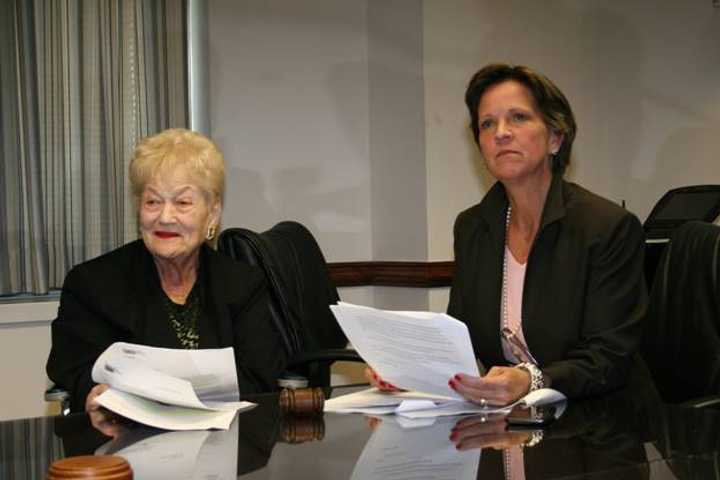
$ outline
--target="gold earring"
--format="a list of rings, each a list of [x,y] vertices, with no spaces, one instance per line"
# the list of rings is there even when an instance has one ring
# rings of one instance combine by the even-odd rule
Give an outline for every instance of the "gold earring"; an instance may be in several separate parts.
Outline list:
[[[210,225],[207,230],[206,237],[207,240],[212,240],[215,236],[216,232],[216,228],[214,225]]]

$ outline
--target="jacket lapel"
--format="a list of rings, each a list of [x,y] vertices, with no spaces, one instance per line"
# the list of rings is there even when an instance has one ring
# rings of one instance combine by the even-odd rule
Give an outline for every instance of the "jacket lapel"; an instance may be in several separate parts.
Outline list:
[[[564,181],[560,175],[553,175],[551,186],[548,192],[542,214],[540,227],[538,231],[538,238],[542,235],[545,229],[545,228],[561,219],[566,215],[566,210],[563,185]]]
[[[523,317],[523,330],[528,348],[536,359],[542,364],[543,362],[541,345],[537,343],[542,337],[542,331],[548,326],[537,324],[541,320],[536,316],[528,315],[524,312],[539,312],[538,301],[548,301],[547,296],[536,293],[538,287],[542,285],[543,279],[536,276],[537,261],[533,261],[533,257],[540,255],[545,258],[549,255],[548,250],[553,248],[556,243],[562,226],[560,221],[566,216],[566,208],[564,195],[563,180],[560,175],[553,175],[553,179],[545,201],[540,226],[529,256],[524,281],[522,305]]]

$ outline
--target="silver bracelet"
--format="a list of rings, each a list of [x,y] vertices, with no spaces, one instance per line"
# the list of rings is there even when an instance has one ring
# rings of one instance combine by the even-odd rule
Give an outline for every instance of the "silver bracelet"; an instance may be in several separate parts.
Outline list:
[[[542,430],[538,430],[533,432],[529,440],[520,446],[524,448],[526,448],[524,447],[530,448],[535,446],[540,443],[543,439],[544,434]]]
[[[527,362],[523,362],[515,366],[525,370],[530,374],[531,379],[531,383],[529,393],[534,391],[544,387],[544,381],[543,374],[539,367],[532,363]]]

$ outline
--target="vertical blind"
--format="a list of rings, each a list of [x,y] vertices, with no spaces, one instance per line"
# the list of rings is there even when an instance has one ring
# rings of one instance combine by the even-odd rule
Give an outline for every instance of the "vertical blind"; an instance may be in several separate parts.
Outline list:
[[[50,416],[37,418],[0,422],[0,479],[40,479],[45,478],[48,470],[53,461],[64,457],[62,440],[53,434],[56,420]]]
[[[0,5],[0,233],[0,295],[23,293],[42,294],[61,285],[66,272],[74,265],[137,238],[136,215],[127,184],[127,167],[138,139],[169,127],[187,127],[187,62],[185,1],[177,0],[1,0]]]

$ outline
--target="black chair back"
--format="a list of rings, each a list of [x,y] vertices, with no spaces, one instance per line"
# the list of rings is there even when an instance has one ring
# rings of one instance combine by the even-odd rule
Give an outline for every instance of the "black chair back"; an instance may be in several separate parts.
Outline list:
[[[659,392],[665,401],[676,403],[685,402],[702,397],[720,394],[720,289],[718,284],[720,245],[720,227],[706,222],[692,221],[678,228],[674,233],[660,260],[651,290],[649,310],[641,348],[641,352],[652,374]]]
[[[645,252],[645,272],[648,288],[652,285],[659,261],[672,234],[677,228],[690,221],[696,220],[713,223],[720,214],[720,185],[694,185],[671,189],[660,198],[645,221],[643,227],[647,238]]]
[[[301,358],[305,361],[320,360],[307,353],[325,352],[324,360],[349,359],[356,362],[357,357],[354,352],[343,358],[344,352],[329,353],[330,349],[343,350],[348,342],[329,307],[339,300],[337,290],[331,279],[325,259],[319,246],[307,228],[297,222],[285,221],[262,233],[258,233],[242,228],[230,228],[223,231],[218,239],[218,249],[236,260],[258,266],[264,271],[270,286],[272,315],[282,332],[291,366]],[[329,383],[329,371],[323,375],[328,377],[319,382]]]
[[[712,223],[720,214],[720,185],[695,185],[671,189],[660,198],[643,224],[647,239],[666,239],[670,237],[675,229],[688,222],[694,220]]]

